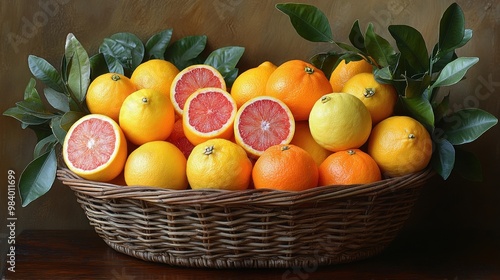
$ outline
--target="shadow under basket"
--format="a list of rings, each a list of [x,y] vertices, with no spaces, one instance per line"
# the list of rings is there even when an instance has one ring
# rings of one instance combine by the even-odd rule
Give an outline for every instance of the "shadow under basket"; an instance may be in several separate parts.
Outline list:
[[[99,236],[111,247],[117,251],[143,260],[187,267],[230,268],[268,268],[340,264],[365,259],[380,253],[396,236],[408,218],[421,189],[434,173],[429,169],[401,177],[387,179],[371,184],[344,186],[325,186],[299,192],[290,192],[251,189],[242,191],[204,190],[174,190],[140,187],[129,187],[84,180],[65,168],[59,168],[57,178],[74,191],[91,224]]]

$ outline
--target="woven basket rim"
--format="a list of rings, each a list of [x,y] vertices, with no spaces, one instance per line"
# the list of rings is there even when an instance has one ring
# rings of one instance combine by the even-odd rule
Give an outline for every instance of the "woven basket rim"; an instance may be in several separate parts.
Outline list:
[[[287,206],[291,206],[299,203],[318,202],[336,199],[345,199],[362,196],[376,196],[402,188],[411,188],[418,187],[427,181],[435,172],[430,168],[404,176],[384,179],[380,181],[368,184],[320,186],[306,190],[294,192],[270,189],[252,189],[233,191],[229,190],[209,189],[192,190],[194,189],[178,190],[139,186],[124,186],[87,180],[80,177],[65,167],[59,167],[57,173],[58,179],[73,190],[96,198],[105,199],[131,198],[156,203],[179,204],[205,204],[222,205],[241,204]]]

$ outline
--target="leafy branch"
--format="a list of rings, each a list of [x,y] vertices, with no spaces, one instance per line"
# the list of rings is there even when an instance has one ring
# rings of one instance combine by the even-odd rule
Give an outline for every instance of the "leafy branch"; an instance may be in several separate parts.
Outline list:
[[[72,33],[68,34],[65,43],[64,53],[59,71],[45,59],[34,55],[28,56],[28,65],[33,77],[29,81],[24,92],[24,97],[22,101],[16,102],[15,106],[6,110],[3,115],[14,118],[20,122],[23,129],[28,128],[32,129],[37,137],[37,143],[34,148],[33,159],[22,172],[19,182],[19,191],[22,205],[26,206],[49,191],[55,180],[58,163],[58,157],[67,132],[73,123],[83,116],[89,113],[85,100],[87,89],[93,79],[102,74],[112,72],[130,76],[134,69],[143,62],[154,58],[168,60],[181,69],[193,64],[207,64],[213,66],[222,73],[227,85],[232,85],[238,73],[236,66],[244,51],[244,47],[232,46],[224,47],[213,51],[208,56],[204,56],[207,40],[207,36],[188,36],[171,43],[173,29],[167,29],[151,36],[145,44],[135,35],[131,33],[116,33],[103,40],[98,53],[90,57],[85,49]],[[43,91],[47,106],[43,101],[36,87],[36,80],[40,81],[46,86]]]
[[[355,21],[349,33],[349,44],[334,40],[328,19],[323,12],[313,6],[305,4],[286,3],[276,5],[277,9],[289,16],[292,25],[301,37],[312,42],[324,42],[332,44],[332,51],[315,54],[310,61],[329,77],[338,63],[343,60],[347,62],[364,59],[374,66],[373,73],[377,81],[393,85],[398,92],[399,102],[405,113],[413,117],[422,123],[433,137],[434,149],[432,164],[434,170],[446,180],[456,166],[462,175],[471,180],[480,180],[482,176],[479,160],[472,154],[459,149],[459,145],[474,141],[498,122],[497,118],[489,113],[477,108],[468,108],[457,111],[452,110],[449,103],[449,94],[442,96],[439,89],[461,82],[468,70],[480,60],[476,57],[457,57],[456,50],[466,44],[472,37],[473,31],[465,28],[465,19],[461,7],[455,3],[451,4],[442,15],[439,26],[439,37],[430,54],[421,33],[413,27],[405,25],[392,25],[387,28],[396,43],[397,50],[384,38],[377,34],[370,22],[364,34],[360,28],[359,22]],[[333,51],[333,46],[341,51]],[[463,166],[468,166],[466,173]]]

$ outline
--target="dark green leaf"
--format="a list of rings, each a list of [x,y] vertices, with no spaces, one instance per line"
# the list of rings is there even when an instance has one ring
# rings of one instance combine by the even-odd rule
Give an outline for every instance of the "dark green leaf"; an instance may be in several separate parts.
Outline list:
[[[498,123],[498,119],[489,113],[480,109],[474,108],[467,108],[455,112],[442,119],[438,126],[443,129],[447,139],[454,145],[458,145],[468,143],[473,141],[480,137],[485,132]]]
[[[44,138],[37,143],[34,150],[34,154],[33,158],[37,158],[43,154],[47,152],[54,147],[54,145],[58,143],[58,141],[54,135],[52,134],[50,134],[50,135]]]
[[[97,77],[101,75],[109,72],[108,66],[105,59],[103,54],[102,53],[98,53],[90,57],[91,76],[91,80],[93,80]]]
[[[380,36],[374,32],[373,28],[373,24],[370,23],[368,26],[365,37],[365,45],[368,55],[372,57],[382,69],[384,67],[390,66],[394,69],[397,63],[398,57],[394,49],[388,41]]]
[[[328,19],[324,14],[324,13],[317,8],[311,5],[294,3],[286,3],[282,4],[277,4],[276,8],[285,14],[288,15],[293,26],[298,34],[305,39],[314,42],[326,42],[333,43],[333,37]]]
[[[233,46],[226,47],[220,48],[210,53],[204,63],[204,64],[212,66],[215,68],[225,77],[229,74],[233,73],[236,66],[243,54],[245,49],[243,47]],[[231,83],[233,81],[228,81]]]
[[[65,137],[67,133],[61,126],[61,116],[55,116],[51,121],[50,126],[52,130],[53,135],[57,138],[58,142],[62,145],[64,142]]]
[[[64,85],[61,76],[57,70],[48,62],[44,59],[33,55],[28,55],[28,64],[32,74],[38,79],[42,81],[46,85],[52,88],[57,91],[64,92]]]
[[[465,75],[468,69],[478,62],[480,58],[474,57],[459,57],[446,65],[441,72],[434,83],[431,87],[432,88],[452,85],[459,82]]]
[[[57,91],[51,88],[45,88],[44,90],[44,94],[49,104],[54,108],[60,111],[65,112],[69,111],[70,110],[69,101],[69,97],[63,93]]]
[[[428,99],[422,96],[411,98],[401,97],[402,102],[405,106],[410,115],[423,124],[429,130],[434,127],[434,115],[432,106]]]
[[[448,52],[454,49],[460,45],[464,37],[465,27],[465,18],[462,10],[457,3],[452,3],[447,9],[444,13],[440,21],[439,36],[438,44],[439,44],[439,52]]]
[[[207,36],[204,35],[200,36],[188,36],[180,39],[171,44],[166,50],[165,55],[165,59],[171,62],[179,69],[183,69],[188,66],[192,65],[194,60],[198,59],[198,56],[202,53],[206,46]]]
[[[356,20],[353,25],[349,34],[349,39],[353,46],[361,51],[366,52],[364,38],[359,25],[359,21],[357,20]]]
[[[22,123],[23,128],[25,128],[30,125],[39,125],[44,123],[48,121],[48,119],[41,118],[34,116],[31,114],[26,112],[18,107],[12,107],[3,112],[3,115],[8,116],[14,118]]]
[[[405,77],[406,80],[405,97],[410,98],[418,97],[422,95],[427,87],[429,86],[430,82],[430,76],[426,74],[420,79],[416,80],[409,77]]]
[[[26,127],[30,129],[36,134],[37,140],[38,142],[47,137],[53,134],[52,133],[49,124],[48,120],[47,122],[37,125],[30,125]]]
[[[229,71],[223,74],[223,77],[225,81],[227,88],[230,88],[233,84],[238,75],[239,68],[234,68]]]
[[[55,180],[57,168],[57,159],[55,149],[51,149],[51,150],[43,154],[29,163],[22,173],[19,182],[19,188],[22,205],[24,207],[49,191]]]
[[[164,59],[164,54],[167,47],[170,42],[172,36],[173,30],[174,29],[168,29],[163,31],[162,31],[154,35],[147,41],[145,46],[146,48],[146,57],[149,59],[155,58],[158,59]]]
[[[78,120],[84,116],[85,116],[85,113],[80,112],[76,111],[68,111],[70,112],[66,112],[61,118],[59,122],[60,127],[65,131],[69,131],[70,127]]]
[[[53,114],[45,110],[44,106],[40,103],[35,101],[23,100],[24,101],[20,101],[16,102],[16,106],[20,109],[27,114],[43,119],[49,119],[53,117]]]
[[[375,68],[373,72],[376,80],[380,83],[391,83],[393,80],[393,76],[389,66],[382,68]]]
[[[67,63],[68,79],[67,83],[69,88],[71,92],[80,103],[84,101],[87,89],[90,83],[90,62],[89,57],[86,51],[74,35],[70,33],[67,37],[65,49],[65,55]]]
[[[454,167],[455,163],[455,149],[452,144],[445,139],[438,139],[440,140],[434,141],[434,145],[436,149],[434,153],[432,158],[431,163],[435,171],[445,180],[449,177]]]
[[[24,100],[31,101],[40,102],[41,104],[41,99],[39,94],[36,88],[36,81],[34,78],[30,78],[30,80],[27,85],[24,92]]]
[[[134,34],[126,32],[123,32],[114,34],[108,38],[105,38],[98,50],[103,54],[111,73],[116,69],[120,70],[120,67],[116,64],[120,64],[123,68],[125,72],[124,74],[128,76],[138,65],[142,63],[145,53],[145,47],[141,40]]]
[[[389,31],[395,40],[397,45],[398,49],[401,53],[402,58],[406,60],[411,68],[415,69],[414,73],[423,73],[427,71],[429,67],[429,60],[427,48],[423,37],[419,31],[412,27],[404,25],[392,25],[388,27]]]
[[[445,96],[444,97],[438,104],[432,106],[434,107],[435,121],[438,122],[448,113],[450,109],[449,102],[450,98],[449,94]]]
[[[335,42],[336,45],[340,48],[350,53],[354,53],[358,54],[363,52],[359,49],[349,44],[344,43],[340,42]]]
[[[434,47],[433,52],[433,58],[431,62],[432,64],[432,73],[436,73],[441,71],[447,64],[458,58],[458,57],[455,51],[450,51],[446,53],[440,53],[438,56],[437,52],[438,48],[438,44],[437,43]]]
[[[331,75],[331,74],[340,61],[339,59],[341,54],[333,52],[329,52],[327,53],[320,53],[313,56],[310,60],[313,65],[319,69],[322,70],[325,75],[328,79]]]
[[[481,163],[474,153],[469,152],[458,148],[456,148],[456,155],[455,170],[464,178],[471,181],[478,182],[483,181],[483,173]]]

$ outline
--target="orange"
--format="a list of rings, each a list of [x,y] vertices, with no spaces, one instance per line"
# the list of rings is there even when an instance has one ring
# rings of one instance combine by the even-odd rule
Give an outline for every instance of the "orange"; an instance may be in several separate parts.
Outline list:
[[[151,141],[140,146],[133,151],[128,157],[124,169],[124,176],[126,184],[130,186],[143,186],[165,188],[178,190],[182,189],[186,189],[188,184],[186,174],[186,159],[182,152],[173,144],[165,141]]]
[[[287,145],[274,145],[267,149],[256,161],[252,173],[252,177],[255,189],[271,189],[289,191],[300,191],[316,187],[318,183],[318,167],[311,155],[301,148],[294,145],[289,144]]]
[[[423,170],[428,164],[432,155],[432,141],[430,135],[424,126],[416,120],[407,116],[392,116],[382,121],[375,126],[368,141],[368,152],[377,163],[384,175],[391,177],[401,176]]]
[[[187,161],[187,178],[192,189],[213,189],[236,190],[242,190],[247,189],[250,183],[252,168],[252,164],[242,147],[226,139],[211,139],[194,147]]]
[[[364,104],[357,98],[351,94],[343,93],[332,93],[323,96],[317,101],[311,111],[309,119],[309,126],[311,134],[316,142],[326,149],[334,152],[361,147],[367,140],[371,132],[372,124],[370,113]]]
[[[123,103],[119,116],[119,123],[127,139],[135,145],[141,145],[149,141],[164,140],[168,138],[173,129],[175,117],[174,110],[169,98],[164,94],[153,89],[141,89],[128,96]]]
[[[284,63],[277,67],[269,77],[266,86],[266,95],[274,97],[283,101],[290,109],[296,121],[307,120],[311,109],[316,101],[323,95],[332,92],[331,86],[327,78],[322,71],[311,64],[300,60],[292,60]]]
[[[179,72],[175,77],[171,85],[170,92],[170,98],[174,106],[174,108],[177,114],[182,115],[187,98],[197,90],[200,89],[210,87],[215,87],[226,91],[226,83],[221,73],[215,68],[209,65],[198,64],[196,65],[192,65]]]
[[[182,151],[186,158],[188,157],[194,147],[194,146],[187,138],[184,133],[183,124],[182,118],[180,118],[175,121],[173,129],[170,135],[166,140],[173,144],[177,147]]]
[[[168,61],[160,59],[153,59],[142,63],[134,70],[131,76],[131,81],[135,84],[138,89],[153,89],[158,91],[164,94],[168,97],[170,96],[170,89],[172,82],[179,71],[175,65]]]
[[[231,88],[231,94],[236,102],[238,108],[242,106],[245,102],[254,97],[265,95],[265,91],[267,82],[270,76],[274,71],[278,67],[269,61],[265,61],[258,66],[254,68],[249,69],[240,74],[235,80]]]
[[[63,144],[63,158],[66,165],[69,169],[79,176],[85,179],[99,181],[109,181],[115,178],[122,172],[127,156],[127,143],[124,134],[116,122],[112,119],[104,115],[96,114],[90,114],[81,118],[72,125],[68,131]]]
[[[251,157],[259,157],[265,150],[271,146],[279,144],[288,144],[292,140],[295,130],[295,122],[291,111],[283,102],[275,98],[267,96],[259,96],[251,99],[246,102],[239,108],[235,118],[234,133],[236,143],[243,147]]]
[[[389,84],[381,84],[376,81],[374,75],[371,73],[361,73],[354,76],[346,82],[342,90],[342,92],[348,93],[354,95],[362,101],[370,112],[371,118],[374,125],[386,118],[392,115],[397,101],[398,96],[394,87]]]
[[[290,143],[300,147],[307,151],[314,159],[318,166],[329,156],[332,152],[324,148],[315,141],[310,132],[309,125],[307,121],[300,121],[295,123],[295,132],[293,138]]]
[[[237,110],[236,104],[230,95],[225,90],[218,88],[203,88],[196,91],[189,96],[184,107],[184,112],[182,120],[184,133],[188,140],[194,145],[196,145],[210,139],[217,138],[231,139],[233,136],[233,126]]]
[[[351,61],[347,63],[343,60],[339,63],[333,71],[330,77],[329,81],[332,87],[333,92],[341,92],[346,82],[355,75],[361,73],[372,73],[373,67],[370,63],[363,59],[356,61]]]
[[[127,96],[136,91],[136,87],[128,77],[115,73],[107,73],[99,76],[92,81],[88,88],[86,95],[86,103],[90,113],[102,114],[111,117],[114,121],[118,122],[119,112],[122,104]]]
[[[319,167],[319,186],[334,185],[366,184],[381,180],[381,173],[377,164],[371,156],[364,152],[358,149],[348,149],[350,150],[341,151],[334,153],[329,156],[323,161]]]

